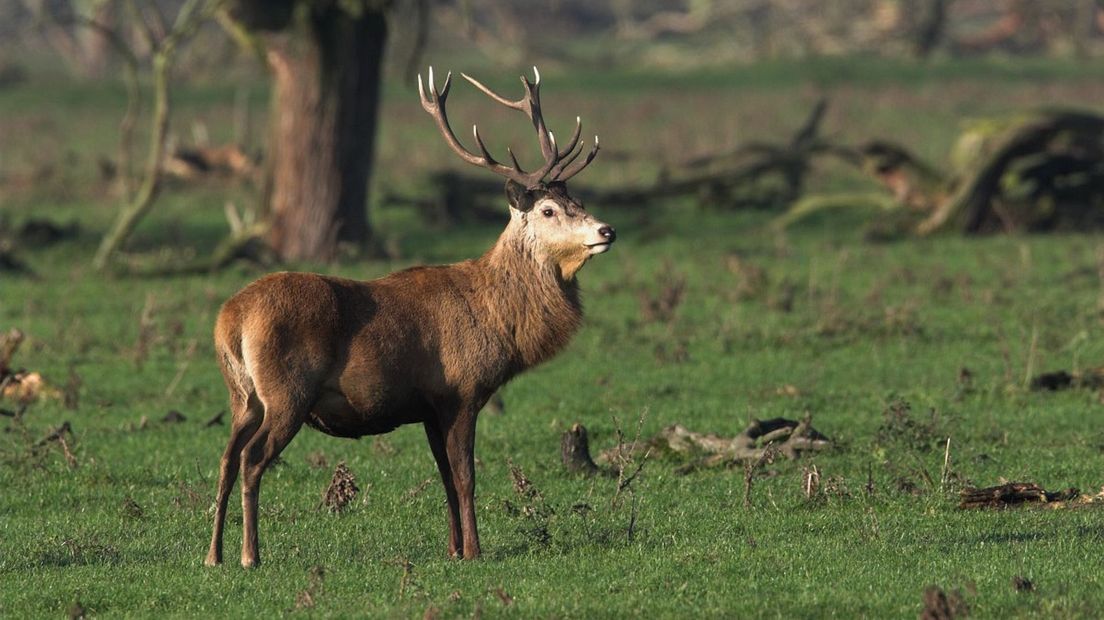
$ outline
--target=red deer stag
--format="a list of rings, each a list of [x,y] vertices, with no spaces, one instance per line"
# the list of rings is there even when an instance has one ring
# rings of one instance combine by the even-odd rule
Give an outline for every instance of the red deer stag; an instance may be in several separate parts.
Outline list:
[[[566,146],[560,149],[541,116],[538,72],[533,83],[523,76],[524,96],[516,101],[505,99],[470,77],[465,78],[497,102],[526,114],[535,129],[544,161],[540,168],[526,173],[510,151],[511,166],[500,163],[489,154],[476,128],[473,134],[478,153],[467,150],[451,131],[445,109],[452,73],[438,91],[430,69],[427,92],[418,76],[421,105],[434,119],[447,144],[465,161],[505,176],[510,221],[494,246],[481,257],[450,265],[415,267],[368,282],[304,273],[272,273],[245,287],[222,306],[215,327],[216,352],[230,395],[232,422],[229,441],[221,460],[213,534],[205,564],[219,565],[228,497],[241,467],[243,520],[242,566],[259,564],[257,522],[259,485],[264,472],[305,423],[332,436],[351,438],[386,433],[403,424],[422,423],[445,488],[449,514],[449,555],[473,559],[480,555],[474,500],[474,445],[477,414],[494,392],[515,375],[548,359],[564,347],[578,327],[582,316],[575,274],[590,257],[607,251],[615,239],[614,229],[592,217],[566,190],[565,182],[588,165],[598,152],[598,140],[581,160],[580,121]]]

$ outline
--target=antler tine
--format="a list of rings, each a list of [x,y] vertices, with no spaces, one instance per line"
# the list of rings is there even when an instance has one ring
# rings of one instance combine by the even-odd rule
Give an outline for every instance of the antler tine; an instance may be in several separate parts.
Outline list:
[[[448,71],[443,85],[441,91],[437,95],[439,99],[444,100],[448,95],[451,85],[451,80],[452,72]],[[432,72],[431,74],[430,80],[432,88]]]
[[[550,178],[554,181],[560,180],[560,177],[564,171],[564,169],[577,159],[584,149],[581,145],[577,145],[572,152],[568,153],[560,159],[550,172]]]
[[[598,136],[596,134],[594,141],[594,145],[586,157],[573,168],[566,169],[561,173],[556,176],[556,180],[566,181],[580,172],[594,160],[600,148]],[[572,160],[576,159],[573,156]],[[581,148],[579,152],[581,153]]]
[[[477,80],[465,73],[460,74],[478,89],[497,102],[508,107],[522,111],[528,114],[529,110],[528,101],[529,103],[529,91],[527,88],[527,96],[513,102],[498,94]]]
[[[561,160],[575,150],[581,136],[581,117],[577,116],[576,121],[576,125],[572,135],[566,147],[557,153],[557,159]]]
[[[521,167],[515,155],[510,147],[507,147],[507,152],[511,159],[514,168],[520,171]]]
[[[473,125],[473,135],[482,157],[487,163],[493,166],[500,165],[489,152],[481,138],[480,134],[479,134],[477,125]],[[523,172],[519,167],[518,172]]]

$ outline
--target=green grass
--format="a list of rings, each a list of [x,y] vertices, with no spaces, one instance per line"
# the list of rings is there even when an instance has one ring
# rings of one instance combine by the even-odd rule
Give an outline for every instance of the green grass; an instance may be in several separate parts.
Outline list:
[[[203,423],[227,404],[209,338],[219,303],[259,274],[240,267],[210,277],[101,279],[87,265],[112,205],[74,188],[43,187],[5,198],[15,222],[33,214],[80,221],[85,230],[77,241],[22,252],[40,280],[0,275],[0,328],[18,326],[30,336],[15,361],[64,386],[71,366],[83,380],[78,411],[50,399],[29,407],[22,424],[0,417],[0,617],[58,616],[77,600],[95,616],[254,616],[292,611],[318,565],[325,570],[308,615],[419,617],[432,606],[445,616],[632,617],[915,616],[927,584],[962,590],[974,616],[1096,616],[1104,601],[1100,578],[1104,531],[1096,509],[961,512],[954,507],[958,476],[984,486],[1006,478],[1095,493],[1101,485],[1100,399],[1091,391],[1036,393],[1024,388],[1030,371],[1096,366],[1104,357],[1099,264],[1104,237],[1090,234],[862,243],[853,218],[811,220],[780,237],[768,232],[769,213],[734,214],[674,202],[651,214],[591,205],[593,212],[619,228],[618,246],[581,273],[587,311],[586,325],[560,357],[503,387],[504,414],[483,416],[478,431],[478,514],[485,557],[475,563],[448,560],[443,494],[422,432],[417,426],[353,443],[304,430],[265,478],[260,521],[263,567],[251,572],[236,567],[241,511],[232,499],[224,568],[203,568],[217,465],[228,431]],[[677,459],[651,459],[637,482],[634,537],[627,536],[632,503],[613,504],[614,480],[571,476],[559,466],[559,434],[574,421],[588,426],[594,452],[614,445],[616,417],[630,435],[643,412],[645,436],[676,422],[703,433],[736,434],[750,417],[800,417],[807,411],[838,447],[798,462],[776,461],[754,482],[751,509],[745,508],[742,468],[676,475]],[[954,78],[939,97],[931,84],[843,84],[835,130],[852,139],[896,126],[930,152],[945,153],[955,129],[946,122],[966,112],[1002,110],[1029,102],[1031,83],[994,79],[983,102]],[[368,279],[414,262],[459,260],[481,252],[499,233],[495,227],[426,231],[405,211],[387,207],[373,213],[382,234],[397,237],[406,259],[304,267]],[[222,232],[221,206],[228,188],[170,191],[134,240],[134,250],[205,251]],[[424,123],[385,128],[379,179],[416,188],[420,178],[402,165],[408,151],[421,150],[433,166],[449,157]],[[785,136],[806,111],[800,84],[731,92],[743,115],[772,104],[780,123],[761,130]],[[907,400],[917,421],[933,423],[924,450],[878,435],[888,404]],[[362,494],[346,513],[336,516],[318,509],[319,499],[339,459],[355,473]],[[554,512],[541,523],[515,515],[508,505],[523,506],[508,474],[511,461],[525,472]],[[683,277],[687,294],[670,322],[643,320],[640,301]],[[629,112],[647,126],[622,127],[612,112],[598,123],[630,146],[647,144],[667,117]],[[70,469],[58,447],[30,447],[63,420],[74,426],[77,467]],[[801,491],[802,469],[815,465],[835,489],[809,501]],[[73,97],[68,105],[104,122],[85,145],[110,137],[111,115]],[[669,129],[689,133],[729,113],[701,106],[704,115]],[[941,492],[942,443],[949,436],[954,484]],[[652,101],[681,103],[700,95],[688,85],[680,93],[652,90]],[[150,304],[149,354],[138,355],[140,314]],[[1055,87],[1072,104],[1091,104],[1083,84]],[[742,287],[748,263],[765,270],[765,285]],[[396,122],[423,118],[395,101],[387,111]],[[616,162],[594,165],[601,181],[627,173]],[[1010,582],[1016,574],[1035,582],[1036,593],[1018,593]],[[868,126],[858,122],[867,99],[900,103],[872,107]],[[572,96],[600,114],[604,94]],[[158,422],[172,408],[187,416],[179,425]],[[964,366],[975,376],[968,390],[956,378]],[[920,495],[898,491],[900,478],[918,485]],[[312,468],[306,456],[324,454],[328,467]],[[33,113],[9,101],[0,108]],[[818,185],[839,183],[826,172]]]

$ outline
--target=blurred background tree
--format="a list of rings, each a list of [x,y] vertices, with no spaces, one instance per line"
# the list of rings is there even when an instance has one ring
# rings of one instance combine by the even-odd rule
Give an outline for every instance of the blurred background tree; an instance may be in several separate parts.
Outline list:
[[[362,245],[370,240],[370,228],[365,207],[374,147],[384,51],[387,38],[387,13],[392,2],[384,0],[235,0],[228,5],[229,20],[245,42],[263,57],[273,81],[273,99],[268,148],[268,177],[264,189],[270,220],[267,236],[269,244],[281,258],[292,260],[327,260],[333,258],[339,241]]]

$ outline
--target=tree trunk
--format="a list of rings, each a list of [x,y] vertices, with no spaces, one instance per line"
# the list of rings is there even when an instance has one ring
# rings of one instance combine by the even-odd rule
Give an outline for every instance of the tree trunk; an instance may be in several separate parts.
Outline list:
[[[362,245],[370,239],[366,205],[367,189],[372,164],[384,45],[387,32],[384,13],[366,9],[359,17],[332,7],[310,11],[282,32],[269,34],[267,60],[275,80],[268,203],[271,223],[267,241],[284,260],[328,260],[334,257],[338,241]]]
[[[945,32],[947,19],[947,0],[928,0],[914,42],[914,55],[919,58],[928,58],[942,40]]]

